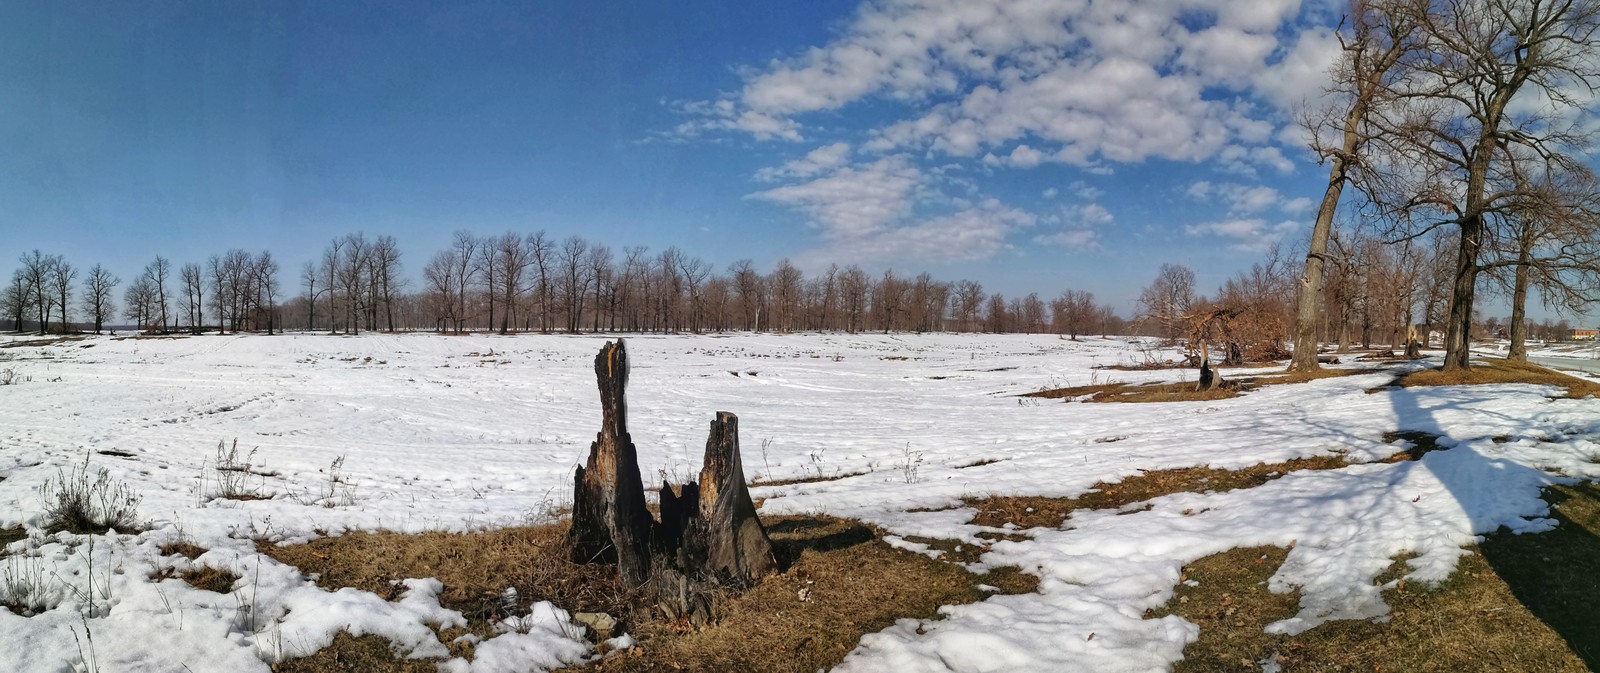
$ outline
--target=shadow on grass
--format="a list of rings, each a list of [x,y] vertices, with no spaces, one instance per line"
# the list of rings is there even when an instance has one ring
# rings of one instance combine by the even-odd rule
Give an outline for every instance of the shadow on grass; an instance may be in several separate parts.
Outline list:
[[[1600,485],[1587,483],[1575,486],[1556,486],[1546,491],[1546,499],[1553,504],[1551,516],[1559,523],[1555,530],[1538,534],[1513,535],[1502,531],[1488,537],[1479,548],[1490,565],[1526,609],[1560,635],[1589,668],[1600,671]]]

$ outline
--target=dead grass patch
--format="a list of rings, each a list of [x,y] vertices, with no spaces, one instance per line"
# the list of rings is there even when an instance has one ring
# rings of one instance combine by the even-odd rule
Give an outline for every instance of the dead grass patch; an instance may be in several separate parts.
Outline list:
[[[1135,384],[1119,382],[1060,388],[1026,393],[1021,396],[1054,399],[1069,399],[1082,398],[1090,402],[1173,402],[1229,399],[1265,386],[1301,383],[1323,379],[1370,373],[1368,369],[1321,369],[1313,371],[1290,372],[1224,379],[1222,387],[1204,391],[1198,390],[1198,384],[1193,382]]]
[[[753,479],[748,483],[749,487],[764,486],[780,486],[835,481],[858,476],[862,476],[869,473],[861,471],[852,471],[828,475],[815,475],[773,480]]]
[[[463,613],[469,620],[490,621],[508,616],[508,607],[522,614],[536,601],[547,600],[569,611],[607,612],[622,619],[628,615],[629,591],[611,566],[574,564],[568,556],[565,523],[470,533],[429,532],[414,534],[390,532],[351,532],[298,545],[280,546],[265,542],[258,543],[258,551],[307,573],[319,573],[318,585],[331,589],[354,587],[394,600],[403,592],[402,579],[436,577],[445,585],[439,603]],[[510,607],[501,599],[507,587],[517,589],[517,603]]]
[[[437,661],[428,659],[407,659],[395,656],[389,641],[379,636],[369,635],[358,637],[342,631],[337,633],[329,646],[308,657],[287,660],[271,666],[274,673],[343,673],[366,672],[405,673],[437,673]]]
[[[84,340],[84,336],[60,336],[27,340],[13,341],[7,342],[0,344],[0,348],[43,347],[71,343]]]
[[[1338,469],[1350,464],[1341,456],[1317,456],[1270,464],[1261,463],[1238,470],[1226,470],[1204,467],[1144,471],[1141,475],[1116,482],[1098,482],[1088,492],[1075,498],[1004,496],[965,499],[966,504],[979,510],[971,522],[977,525],[1000,527],[1009,522],[1021,528],[1058,526],[1075,509],[1116,509],[1162,496],[1180,492],[1221,492],[1258,486],[1293,471]]]
[[[1260,671],[1263,661],[1273,660],[1285,671],[1586,671],[1600,665],[1600,620],[1594,620],[1594,607],[1600,601],[1600,491],[1592,484],[1575,487],[1556,487],[1547,492],[1560,526],[1553,532],[1527,535],[1495,534],[1460,560],[1456,572],[1436,589],[1402,581],[1383,595],[1391,610],[1388,623],[1334,621],[1293,637],[1267,634],[1262,629],[1271,622],[1292,616],[1298,611],[1299,594],[1271,594],[1265,583],[1281,564],[1288,551],[1272,547],[1242,548],[1200,559],[1186,567],[1182,577],[1198,585],[1180,584],[1172,601],[1146,617],[1175,614],[1201,625],[1200,638],[1185,649],[1185,659],[1174,667],[1177,672]],[[1405,573],[1402,557],[1376,583],[1398,579]]]
[[[1411,446],[1390,456],[1381,462],[1392,463],[1418,460],[1425,454],[1442,448],[1438,443],[1440,435],[1423,431],[1392,431],[1384,433],[1383,438],[1386,443],[1393,443],[1403,440],[1409,442]]]
[[[1008,592],[1037,590],[1037,579],[1009,567],[978,576],[953,563],[890,547],[876,538],[875,532],[856,522],[825,517],[784,517],[771,520],[768,528],[781,557],[793,557],[785,572],[767,579],[744,594],[725,600],[719,608],[720,624],[695,632],[680,632],[675,624],[656,620],[641,623],[633,632],[641,644],[629,653],[601,660],[584,668],[593,671],[737,671],[808,672],[831,668],[856,646],[863,634],[879,631],[901,618],[936,618],[939,606],[979,601],[989,594],[978,588],[981,583]]]
[[[1417,371],[1399,375],[1388,384],[1366,391],[1372,394],[1392,387],[1405,387],[1510,383],[1522,383],[1548,385],[1564,388],[1567,392],[1563,397],[1573,399],[1600,395],[1600,384],[1543,367],[1536,364],[1499,359],[1478,361],[1468,370],[1447,372],[1440,368]]]
[[[357,587],[393,599],[399,596],[394,581],[406,577],[437,577],[446,585],[439,602],[468,616],[469,627],[440,633],[445,643],[466,632],[490,636],[490,620],[503,616],[505,587],[517,587],[519,613],[536,600],[549,600],[568,611],[603,611],[617,618],[639,643],[632,651],[589,664],[587,671],[813,671],[835,666],[864,634],[884,629],[902,617],[935,618],[939,606],[977,601],[989,594],[979,584],[1011,592],[1036,590],[1037,579],[1011,568],[975,576],[958,564],[892,548],[879,539],[881,533],[858,522],[821,516],[767,518],[766,523],[783,571],[743,594],[726,598],[717,606],[717,624],[694,632],[658,617],[622,585],[613,567],[577,565],[567,560],[566,523],[466,534],[352,533],[283,548],[262,543],[260,551],[309,573],[319,573],[319,587]],[[399,660],[382,638],[341,636],[315,656],[279,664],[274,670],[285,673],[324,673],[362,671],[432,671],[435,662]],[[471,647],[452,643],[452,653],[470,657]]]
[[[231,593],[234,584],[240,579],[240,575],[228,570],[215,568],[207,566],[200,566],[195,568],[180,571],[172,568],[166,568],[159,572],[152,578],[157,581],[174,577],[181,579],[196,588],[222,594]]]
[[[206,550],[193,544],[181,542],[163,544],[159,547],[159,551],[163,556],[180,555],[190,560],[196,559],[207,551]]]
[[[21,526],[13,526],[15,527],[0,528],[0,556],[5,555],[4,547],[12,543],[27,538],[27,533],[25,528]]]
[[[1051,399],[1069,399],[1082,398],[1090,402],[1166,402],[1218,400],[1236,397],[1242,392],[1236,388],[1218,388],[1202,391],[1197,389],[1197,382],[1131,384],[1119,382],[1060,388],[1027,393],[1021,396]]]

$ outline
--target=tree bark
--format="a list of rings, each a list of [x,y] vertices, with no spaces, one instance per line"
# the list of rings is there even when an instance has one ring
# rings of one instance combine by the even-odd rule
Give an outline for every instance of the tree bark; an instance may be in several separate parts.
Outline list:
[[[716,575],[719,580],[742,588],[750,586],[761,577],[776,569],[776,561],[770,541],[758,517],[744,477],[739,447],[737,417],[731,412],[719,412],[711,424],[699,483],[698,524],[704,526],[707,557],[704,569]]]
[[[654,520],[646,508],[636,449],[626,428],[625,389],[629,370],[624,343],[620,340],[604,345],[594,362],[603,413],[602,427],[590,449],[586,465],[576,470],[573,521],[569,536],[574,561],[616,563],[625,581],[635,585],[643,585],[650,577],[650,541]]]

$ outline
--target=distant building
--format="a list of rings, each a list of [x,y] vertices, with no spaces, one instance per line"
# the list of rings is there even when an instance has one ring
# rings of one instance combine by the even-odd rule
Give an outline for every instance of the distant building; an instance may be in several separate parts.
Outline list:
[[[1594,340],[1600,332],[1600,330],[1592,329],[1573,329],[1570,337],[1574,340]]]

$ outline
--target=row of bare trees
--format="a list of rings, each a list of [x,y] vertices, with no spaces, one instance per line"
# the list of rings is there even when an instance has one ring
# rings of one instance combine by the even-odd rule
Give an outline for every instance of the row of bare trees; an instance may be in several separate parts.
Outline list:
[[[185,329],[195,334],[208,327],[206,309],[209,304],[214,321],[208,328],[220,331],[265,331],[270,334],[277,330],[281,288],[277,281],[278,265],[268,251],[254,255],[237,249],[211,257],[205,265],[185,264],[174,279],[170,260],[159,255],[128,284],[123,293],[124,316],[137,330],[164,333]],[[47,255],[37,250],[23,254],[10,282],[0,293],[0,311],[15,331],[22,331],[29,321],[41,336],[50,332],[70,332],[79,328],[73,319],[74,297],[86,327],[99,334],[117,317],[114,291],[123,281],[99,265],[92,267],[78,289],[73,284],[80,276],[78,269],[59,255]]]
[[[718,274],[710,263],[673,246],[654,253],[642,246],[625,247],[619,257],[610,247],[575,236],[558,241],[540,232],[482,237],[463,231],[456,234],[449,248],[434,253],[423,270],[424,287],[419,297],[426,322],[409,326],[459,332],[468,330],[535,331],[701,332],[735,330],[788,332],[800,330],[1058,332],[1075,336],[1095,331],[1120,333],[1121,322],[1109,307],[1096,304],[1088,292],[1069,291],[1047,305],[1036,294],[1009,301],[972,281],[941,282],[926,273],[904,277],[891,270],[874,276],[856,266],[829,268],[811,278],[787,260],[779,261],[769,273],[761,274],[750,260],[738,260]]]
[[[276,331],[284,326],[349,333],[371,330],[425,329],[457,333],[471,330],[561,332],[849,331],[932,331],[1057,333],[1069,336],[1124,333],[1125,322],[1088,292],[1071,289],[1048,301],[1035,294],[1007,299],[974,281],[942,282],[925,273],[909,276],[890,271],[872,275],[857,266],[831,267],[811,277],[785,259],[764,274],[749,260],[738,260],[718,274],[710,263],[673,246],[656,253],[642,246],[625,247],[619,257],[611,247],[575,236],[558,241],[541,232],[483,237],[463,231],[424,265],[420,290],[408,292],[396,239],[353,233],[333,239],[317,261],[303,265],[300,295],[284,299],[278,277],[279,265],[269,252],[251,254],[238,249],[178,268],[159,255],[125,286],[121,299],[125,318],[141,331]],[[30,321],[42,332],[74,330],[70,298],[79,291],[83,318],[97,332],[116,317],[112,291],[123,282],[97,265],[76,289],[77,270],[60,256],[28,252],[0,300],[15,329]]]

